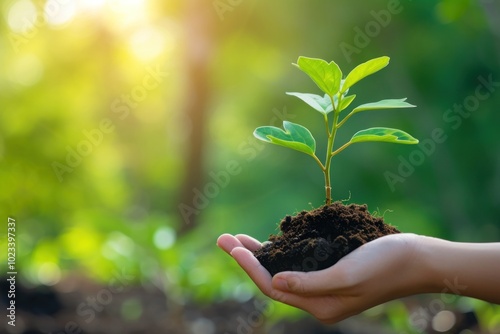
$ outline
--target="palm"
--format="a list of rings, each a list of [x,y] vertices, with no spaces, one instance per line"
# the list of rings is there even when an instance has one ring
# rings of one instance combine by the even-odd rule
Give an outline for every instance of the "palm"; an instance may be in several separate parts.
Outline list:
[[[219,247],[231,254],[264,294],[276,300],[302,309],[312,314],[324,322],[336,322],[381,303],[402,296],[406,290],[399,287],[407,281],[412,273],[405,271],[405,264],[409,263],[412,251],[415,244],[415,235],[409,234],[399,234],[382,237],[364,245],[346,256],[333,266],[324,270],[306,273],[296,273],[290,272],[278,274],[273,278],[251,253],[261,247],[261,243],[246,235],[231,236],[226,234],[221,236],[218,241]],[[282,277],[287,277],[288,287],[283,288],[284,281]]]

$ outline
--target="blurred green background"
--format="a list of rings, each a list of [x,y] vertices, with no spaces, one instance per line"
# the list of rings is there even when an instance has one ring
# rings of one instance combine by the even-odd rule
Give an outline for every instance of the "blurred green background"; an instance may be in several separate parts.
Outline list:
[[[339,134],[338,144],[358,130],[372,125],[402,128],[423,141],[441,128],[446,139],[425,155],[420,146],[377,144],[356,145],[333,159],[333,198],[368,204],[370,210],[385,213],[385,220],[402,230],[454,240],[478,242],[500,241],[500,142],[498,138],[500,94],[500,4],[496,0],[393,1],[263,1],[49,0],[2,1],[0,31],[0,202],[5,236],[8,216],[17,220],[17,262],[20,281],[29,286],[56,285],[75,272],[106,285],[117,270],[125,270],[137,285],[154,282],[177,300],[205,303],[230,299],[246,300],[258,292],[236,265],[214,245],[220,233],[248,233],[262,240],[272,233],[283,216],[323,204],[323,177],[313,160],[296,152],[258,142],[251,136],[255,127],[288,120],[308,126],[320,142],[323,129],[321,117],[297,99],[284,94],[288,91],[319,93],[313,83],[291,64],[301,55],[337,61],[344,73],[368,59],[384,55],[391,56],[390,66],[353,87],[357,104],[404,96],[418,108],[381,111],[357,115]],[[478,310],[484,328],[491,331],[500,328],[499,307],[474,301],[465,302]],[[410,333],[409,311],[389,311],[400,305],[392,303],[381,310],[391,313],[390,327]],[[402,160],[419,161],[403,182],[388,183],[387,172],[397,174]],[[278,307],[273,317],[299,314],[287,307]],[[0,270],[6,273],[6,258],[1,251]],[[7,249],[6,238],[1,238],[0,249]],[[476,97],[478,86],[486,96]],[[463,104],[463,114],[454,111]]]

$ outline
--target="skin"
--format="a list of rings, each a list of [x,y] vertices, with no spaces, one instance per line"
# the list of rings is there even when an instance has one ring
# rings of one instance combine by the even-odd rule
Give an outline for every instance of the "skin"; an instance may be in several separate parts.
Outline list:
[[[273,299],[308,312],[324,323],[335,323],[382,303],[407,296],[423,293],[434,293],[451,294],[473,297],[500,305],[500,243],[459,243],[412,234],[403,233],[385,236],[363,245],[343,258],[334,266],[320,271],[304,273],[300,272],[281,272],[272,277],[266,269],[262,267],[252,252],[261,247],[261,242],[249,236],[222,234],[216,243],[220,248],[232,256],[264,294]]]

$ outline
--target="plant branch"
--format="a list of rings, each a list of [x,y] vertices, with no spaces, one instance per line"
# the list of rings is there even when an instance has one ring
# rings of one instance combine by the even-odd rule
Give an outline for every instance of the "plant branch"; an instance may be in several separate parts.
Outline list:
[[[311,155],[318,164],[323,172],[325,172],[325,167],[319,159],[314,153],[313,155]]]
[[[332,157],[336,155],[352,144],[354,144],[350,141],[346,143],[340,147],[336,150],[332,152],[331,151],[331,155]]]
[[[338,125],[337,128],[339,128],[355,113],[351,112],[341,120]]]

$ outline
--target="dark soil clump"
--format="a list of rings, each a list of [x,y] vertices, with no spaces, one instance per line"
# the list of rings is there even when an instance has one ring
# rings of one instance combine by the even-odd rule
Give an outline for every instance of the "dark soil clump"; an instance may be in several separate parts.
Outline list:
[[[397,229],[385,223],[381,217],[375,217],[369,213],[366,205],[349,204],[345,205],[339,201],[310,211],[303,211],[295,216],[287,216],[281,221],[280,226],[281,233],[277,235],[271,235],[268,243],[254,253],[258,260],[273,276],[277,273],[283,271],[301,271],[305,272],[321,270],[333,265],[346,255],[362,245],[377,238],[390,234],[400,233]]]

